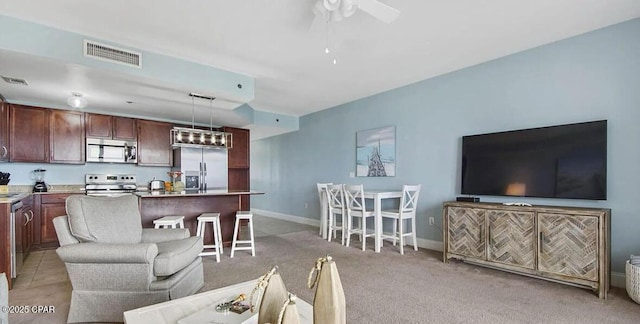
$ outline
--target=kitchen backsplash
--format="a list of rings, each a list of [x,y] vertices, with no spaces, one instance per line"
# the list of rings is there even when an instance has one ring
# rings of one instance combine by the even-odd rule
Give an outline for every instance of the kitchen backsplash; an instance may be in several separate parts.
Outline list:
[[[119,174],[136,174],[138,184],[145,184],[155,177],[160,180],[169,180],[167,173],[171,169],[167,167],[144,167],[126,164],[92,163],[87,163],[83,165],[35,163],[0,163],[0,171],[11,174],[9,186],[26,185],[32,186],[34,182],[32,171],[40,168],[46,170],[45,179],[46,183],[52,185],[84,185],[85,181],[85,174],[91,173],[102,174],[112,173]]]

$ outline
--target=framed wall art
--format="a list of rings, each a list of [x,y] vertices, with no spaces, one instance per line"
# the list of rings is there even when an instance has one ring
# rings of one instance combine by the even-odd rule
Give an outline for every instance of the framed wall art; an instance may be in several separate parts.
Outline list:
[[[396,162],[395,149],[395,126],[386,126],[386,127],[357,131],[356,136],[356,176],[371,177],[378,177],[395,176],[395,166]]]

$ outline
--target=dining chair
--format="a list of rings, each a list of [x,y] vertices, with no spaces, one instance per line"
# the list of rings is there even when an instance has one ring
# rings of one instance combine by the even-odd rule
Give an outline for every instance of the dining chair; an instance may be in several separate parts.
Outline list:
[[[398,240],[399,241],[400,253],[404,255],[405,236],[412,236],[414,249],[417,252],[416,224],[415,221],[418,199],[421,188],[421,185],[403,185],[402,195],[398,210],[383,210],[381,213],[382,218],[388,218],[393,219],[393,231],[391,235],[382,234],[382,239],[392,239],[394,246]],[[410,221],[411,232],[407,228],[407,231],[404,230],[404,221]]]
[[[333,231],[333,238],[337,238],[337,231],[340,231],[342,236],[341,243],[345,244],[344,226],[345,214],[345,204],[344,193],[342,184],[328,185],[325,189],[327,195],[329,208],[328,218],[327,239],[330,243]],[[340,222],[338,224],[336,215],[340,215]]]
[[[317,188],[320,206],[321,215],[320,220],[321,218],[321,224],[319,230],[319,235],[323,236],[323,230],[326,231],[328,219],[322,219],[323,212],[326,215],[328,215],[328,204],[323,204],[323,200],[322,197],[326,192],[326,190],[325,190],[327,186],[334,185],[331,183],[317,183]]]
[[[375,226],[375,212],[366,210],[364,195],[364,188],[362,184],[358,185],[344,185],[344,190],[346,198],[347,223],[346,234],[346,246],[350,246],[350,239],[352,234],[359,234],[362,245],[362,250],[366,251],[366,237],[375,237],[375,230],[369,234],[367,234],[367,218],[372,218]],[[353,228],[353,219],[359,219],[360,228]]]

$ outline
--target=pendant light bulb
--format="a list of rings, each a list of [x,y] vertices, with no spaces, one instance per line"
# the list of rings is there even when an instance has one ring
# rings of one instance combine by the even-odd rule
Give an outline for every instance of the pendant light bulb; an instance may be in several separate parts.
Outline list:
[[[330,53],[330,51],[328,47],[326,47],[324,53],[325,51],[325,55],[326,54]]]
[[[333,60],[333,64],[336,65],[337,63],[337,58],[334,57]]]

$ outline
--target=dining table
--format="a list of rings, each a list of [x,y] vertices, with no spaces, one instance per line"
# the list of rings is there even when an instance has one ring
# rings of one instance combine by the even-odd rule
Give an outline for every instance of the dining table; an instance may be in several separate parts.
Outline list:
[[[374,250],[378,253],[380,252],[382,244],[382,228],[383,224],[382,213],[382,201],[385,199],[398,199],[402,197],[402,190],[369,189],[363,192],[364,198],[373,200],[374,204],[374,217],[375,229],[374,234],[375,246]],[[327,239],[329,230],[327,225],[327,221],[329,216],[328,198],[324,189],[320,194],[321,204],[320,231],[323,239]]]
[[[380,252],[382,244],[382,229],[383,224],[382,215],[382,201],[385,199],[397,199],[401,198],[403,193],[402,190],[386,190],[372,189],[370,190],[365,190],[363,194],[365,199],[372,199],[374,202],[375,242],[375,252],[378,253]]]

